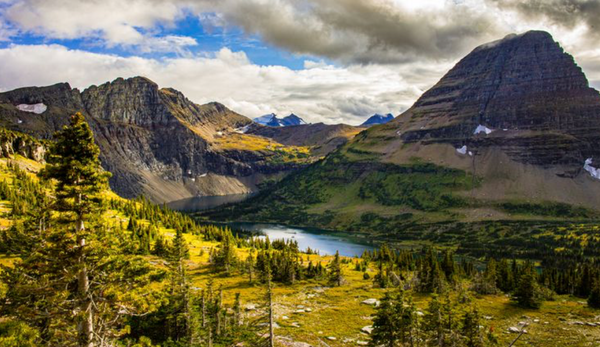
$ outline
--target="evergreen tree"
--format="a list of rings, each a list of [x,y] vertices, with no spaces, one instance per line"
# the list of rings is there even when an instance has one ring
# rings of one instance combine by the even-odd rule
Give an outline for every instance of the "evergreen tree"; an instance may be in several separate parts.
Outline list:
[[[543,296],[540,288],[532,265],[531,264],[527,264],[522,271],[522,273],[519,278],[518,284],[513,297],[520,306],[528,308],[539,308],[543,301]]]
[[[418,325],[416,312],[416,308],[412,301],[412,297],[407,298],[405,292],[401,289],[395,294],[386,293],[380,304],[377,308],[373,321],[373,332],[372,330],[370,345],[375,346],[380,346],[380,345],[393,347],[399,345],[414,345],[418,340]]]
[[[328,264],[329,274],[329,283],[336,286],[341,286],[344,280],[341,265],[339,253],[337,250],[333,260]]]
[[[70,125],[55,135],[55,142],[50,146],[46,165],[39,175],[44,178],[56,180],[56,210],[70,214],[74,217],[77,248],[76,255],[77,259],[78,275],[77,287],[79,306],[78,328],[78,338],[80,346],[94,346],[94,310],[92,297],[90,290],[87,259],[88,247],[86,243],[87,233],[85,229],[85,221],[88,220],[90,214],[98,212],[101,207],[102,193],[107,187],[107,181],[110,174],[101,169],[99,158],[100,151],[94,140],[91,130],[81,114],[77,113],[70,118]]]
[[[475,308],[466,312],[463,318],[462,334],[465,341],[466,347],[484,347],[484,337],[482,329],[480,327],[480,316],[478,310]]]
[[[590,296],[588,298],[588,305],[593,308],[597,308],[596,309],[600,308],[600,279],[596,279],[592,288],[590,292]]]
[[[52,179],[55,183],[54,200],[51,205],[57,213],[53,220],[46,220],[51,214],[43,212],[43,216],[26,216],[26,233],[38,235],[39,240],[34,247],[20,254],[21,261],[10,267],[4,267],[0,273],[0,279],[8,288],[1,307],[2,315],[13,317],[39,331],[39,345],[76,345],[88,347],[110,343],[122,333],[124,319],[138,310],[147,298],[144,294],[144,285],[140,278],[146,276],[151,269],[145,260],[123,256],[123,243],[125,239],[117,230],[101,224],[102,194],[107,187],[108,173],[102,171],[98,157],[99,152],[88,125],[79,113],[70,119],[70,125],[56,134],[56,142],[50,146],[46,167],[40,174],[41,179]]]

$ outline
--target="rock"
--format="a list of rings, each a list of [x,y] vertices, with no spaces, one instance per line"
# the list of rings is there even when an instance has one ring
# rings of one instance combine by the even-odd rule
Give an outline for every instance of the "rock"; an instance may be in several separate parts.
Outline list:
[[[541,321],[538,319],[534,319],[533,321],[534,323],[538,323]]]
[[[312,312],[312,309],[310,308],[306,308],[305,311],[308,312]]]
[[[362,304],[370,305],[379,306],[380,302],[379,300],[372,298],[368,299],[367,299],[363,301],[362,300]]]
[[[509,332],[514,333],[520,333],[521,331],[522,330],[516,327],[509,327],[508,330]]]
[[[361,328],[361,332],[368,334],[371,334],[373,330],[373,326],[369,325],[370,326],[363,326],[365,327]]]
[[[331,341],[333,341],[337,340],[337,338],[333,336],[328,336],[327,339]]]
[[[303,309],[299,309],[293,312],[298,313],[304,313],[307,311]]]

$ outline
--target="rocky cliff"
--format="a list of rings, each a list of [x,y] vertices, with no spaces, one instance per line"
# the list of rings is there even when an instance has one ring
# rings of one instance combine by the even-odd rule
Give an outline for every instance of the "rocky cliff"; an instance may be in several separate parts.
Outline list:
[[[69,115],[75,112],[82,112],[90,124],[102,152],[101,159],[104,167],[113,173],[110,183],[113,190],[125,197],[133,197],[142,194],[157,202],[170,201],[198,195],[219,195],[251,192],[257,190],[256,185],[267,178],[278,177],[307,163],[311,159],[302,159],[295,155],[296,148],[285,148],[280,144],[252,135],[247,135],[238,129],[251,124],[251,120],[232,111],[218,103],[199,105],[188,100],[182,93],[170,88],[161,89],[154,82],[142,77],[120,79],[98,86],[93,86],[81,92],[64,83],[46,87],[36,87],[24,88],[0,94],[0,126],[8,129],[21,131],[39,138],[50,139],[53,133],[67,124]]]

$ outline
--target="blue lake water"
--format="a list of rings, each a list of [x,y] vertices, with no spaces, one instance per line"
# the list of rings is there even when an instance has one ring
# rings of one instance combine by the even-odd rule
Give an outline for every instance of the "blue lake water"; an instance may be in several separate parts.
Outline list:
[[[356,237],[350,233],[336,232],[332,232],[311,228],[292,227],[274,224],[252,223],[230,223],[229,226],[236,229],[241,229],[258,233],[264,236],[268,236],[271,240],[280,239],[297,241],[300,249],[305,250],[309,247],[323,255],[330,255],[339,250],[340,255],[352,257],[356,255],[359,256],[366,250],[374,250],[368,239]],[[244,200],[252,195],[228,195],[224,196],[196,197],[172,202],[167,204],[172,209],[184,212],[194,212],[214,208],[225,204],[239,202]]]

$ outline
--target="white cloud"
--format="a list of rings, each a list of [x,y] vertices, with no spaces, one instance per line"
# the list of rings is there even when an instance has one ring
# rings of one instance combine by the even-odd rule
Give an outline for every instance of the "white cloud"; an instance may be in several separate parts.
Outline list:
[[[56,39],[88,39],[101,40],[109,46],[117,45],[138,48],[145,52],[182,52],[184,47],[198,44],[193,38],[177,36],[158,36],[151,33],[158,25],[173,26],[175,22],[185,16],[186,6],[177,1],[147,0],[91,0],[87,1],[71,0],[25,0],[13,2],[2,11],[1,15],[21,31]]]
[[[312,122],[323,122],[332,123],[343,122],[358,124],[375,112],[396,114],[405,109],[450,66],[446,64],[427,66],[426,71],[436,71],[426,75],[410,73],[416,67],[408,65],[397,66],[357,65],[342,68],[329,65],[321,65],[297,71],[280,66],[261,66],[251,63],[243,52],[233,52],[228,49],[223,49],[211,56],[180,57],[160,60],[135,57],[121,57],[69,49],[59,45],[13,45],[0,51],[0,65],[5,67],[0,74],[0,89],[8,90],[29,85],[47,85],[65,81],[81,89],[93,84],[100,84],[119,77],[145,76],[155,81],[162,87],[172,87],[181,91],[190,99],[198,103],[218,101],[249,117],[255,117],[267,113],[274,112],[284,115],[293,112]]]

